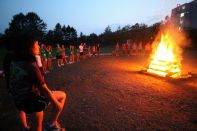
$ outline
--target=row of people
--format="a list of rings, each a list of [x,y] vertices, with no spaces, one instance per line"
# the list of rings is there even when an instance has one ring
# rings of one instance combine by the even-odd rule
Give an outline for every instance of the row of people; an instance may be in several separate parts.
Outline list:
[[[112,55],[118,56],[120,55],[120,51],[122,51],[122,54],[125,55],[139,54],[143,54],[144,53],[149,54],[151,52],[152,48],[150,43],[145,44],[145,46],[142,46],[144,45],[140,42],[139,44],[133,43],[123,43],[121,49],[120,48],[118,41],[115,46],[115,50],[113,52],[112,50]]]
[[[96,55],[99,56],[100,54],[100,46],[99,44],[95,46],[96,45],[86,47],[86,45],[85,43],[81,43],[78,48],[76,46],[72,45],[68,46],[70,47],[66,49],[64,45],[57,44],[56,46],[57,47],[53,49],[51,45],[46,46],[45,44],[41,44],[40,49],[40,55],[37,55],[36,57],[37,61],[42,61],[38,63],[39,67],[42,67],[42,69],[45,74],[49,72],[53,67],[52,68],[52,63],[53,59],[57,59],[57,63],[58,67],[64,66],[64,64],[71,64],[75,62],[79,62],[79,61],[88,57],[95,57]]]

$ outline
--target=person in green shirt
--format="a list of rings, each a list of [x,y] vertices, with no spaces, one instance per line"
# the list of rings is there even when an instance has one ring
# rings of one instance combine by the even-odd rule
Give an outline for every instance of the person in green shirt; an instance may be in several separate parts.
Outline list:
[[[40,50],[42,65],[43,63],[43,72],[46,73],[47,71],[47,56],[46,45],[45,44],[41,44]]]
[[[59,44],[57,44],[56,51],[56,58],[58,62],[58,67],[61,67],[62,59],[62,50]]]
[[[51,68],[52,70],[52,57],[53,59],[52,50],[52,46],[50,45],[48,45],[46,49],[47,53],[47,63],[49,71]]]

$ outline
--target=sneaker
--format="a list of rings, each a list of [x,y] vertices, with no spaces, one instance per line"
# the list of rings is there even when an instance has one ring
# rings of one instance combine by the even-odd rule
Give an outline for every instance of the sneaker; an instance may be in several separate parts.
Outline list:
[[[58,125],[52,125],[54,124],[48,125],[44,128],[44,131],[65,131],[65,128],[62,128],[59,124],[58,122]]]
[[[62,66],[58,64],[58,67],[60,67]]]

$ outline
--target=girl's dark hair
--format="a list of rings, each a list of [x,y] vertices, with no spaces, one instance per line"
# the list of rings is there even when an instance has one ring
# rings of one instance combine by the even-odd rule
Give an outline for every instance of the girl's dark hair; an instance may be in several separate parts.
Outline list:
[[[33,55],[32,54],[32,50],[34,43],[36,39],[32,36],[27,34],[21,34],[17,36],[15,42],[13,44],[13,48],[14,60],[19,61],[17,60],[21,61],[19,60],[26,61],[34,61],[35,59]]]
[[[30,35],[24,34],[19,34],[21,35],[17,35],[11,38],[14,38],[11,41],[13,42],[11,48],[10,48],[12,52],[9,52],[5,57],[3,63],[3,69],[5,74],[6,80],[7,89],[9,90],[9,79],[10,67],[11,61],[21,61],[32,62],[36,61],[35,58],[32,53],[32,48],[36,39]]]

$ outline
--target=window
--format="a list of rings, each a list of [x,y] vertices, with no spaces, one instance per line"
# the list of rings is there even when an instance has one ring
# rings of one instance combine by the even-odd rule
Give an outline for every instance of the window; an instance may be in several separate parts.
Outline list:
[[[183,11],[185,8],[185,6],[182,6]]]
[[[181,13],[180,16],[180,17],[184,17],[185,13]]]

